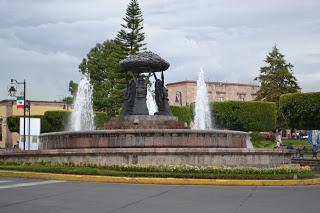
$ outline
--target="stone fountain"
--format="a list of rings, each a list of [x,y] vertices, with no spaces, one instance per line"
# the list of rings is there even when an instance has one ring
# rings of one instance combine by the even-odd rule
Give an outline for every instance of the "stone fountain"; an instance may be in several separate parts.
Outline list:
[[[244,132],[225,130],[208,130],[190,129],[176,117],[172,115],[169,105],[168,92],[164,85],[164,73],[169,67],[169,63],[156,54],[149,51],[130,56],[120,62],[120,67],[122,71],[126,72],[128,81],[124,93],[123,108],[120,116],[111,118],[105,125],[105,130],[74,132],[49,133],[41,135],[41,149],[56,149],[95,148],[138,148],[167,148],[172,147],[179,148],[183,147],[212,148],[247,148],[248,133]],[[146,98],[147,96],[147,83],[151,77],[155,79],[155,98],[158,111],[153,115],[149,115]],[[160,79],[156,76],[160,73]],[[131,76],[129,79],[129,71]]]
[[[144,52],[137,55],[130,56],[120,62],[120,67],[127,75],[127,85],[124,93],[123,108],[120,116],[112,118],[106,123],[104,130],[74,131],[48,133],[40,135],[39,151],[23,153],[16,160],[22,159],[26,161],[43,161],[85,163],[101,165],[139,164],[148,165],[182,165],[205,166],[238,166],[273,167],[290,163],[292,154],[287,150],[249,149],[250,139],[248,132],[225,130],[207,130],[191,129],[172,115],[168,102],[168,91],[164,84],[164,73],[169,67],[169,63],[156,54],[149,52]],[[149,115],[146,101],[147,83],[153,77],[155,81],[155,97],[158,110],[154,115]]]

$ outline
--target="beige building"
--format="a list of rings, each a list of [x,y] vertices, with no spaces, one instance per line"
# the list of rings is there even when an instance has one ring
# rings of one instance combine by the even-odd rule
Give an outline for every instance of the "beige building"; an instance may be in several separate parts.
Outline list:
[[[245,101],[249,101],[255,99],[255,94],[260,88],[258,85],[248,84],[233,83],[217,82],[206,82],[209,97],[210,101],[224,101],[228,100]],[[166,85],[168,89],[169,103],[171,105],[188,105],[195,102],[197,85],[196,86],[196,81],[189,80],[185,81],[182,81],[170,83]]]
[[[7,125],[7,118],[11,116],[23,116],[23,109],[17,109],[16,102],[15,100],[4,100],[0,101],[0,148],[11,148],[17,143],[19,136],[19,134],[10,132]],[[61,110],[66,110],[65,104],[63,102],[49,101],[31,101],[31,107],[30,115],[43,115],[46,111]]]

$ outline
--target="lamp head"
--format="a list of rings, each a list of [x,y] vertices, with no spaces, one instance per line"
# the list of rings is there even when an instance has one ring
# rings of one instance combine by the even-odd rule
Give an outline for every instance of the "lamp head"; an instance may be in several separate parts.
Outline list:
[[[17,90],[16,89],[13,85],[11,86],[10,87],[8,91],[10,97],[11,97],[15,96]]]

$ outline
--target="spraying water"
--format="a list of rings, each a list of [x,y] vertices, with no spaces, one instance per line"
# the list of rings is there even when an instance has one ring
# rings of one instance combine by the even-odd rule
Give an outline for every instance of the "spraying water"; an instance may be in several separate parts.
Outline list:
[[[85,75],[81,80],[79,84],[78,89],[74,103],[74,107],[73,111],[71,115],[70,129],[74,131],[91,130],[95,129],[94,124],[94,118],[93,105],[92,96],[93,88],[91,84],[90,85],[90,80],[89,76]]]
[[[204,79],[204,73],[202,68],[201,68],[199,74],[198,72],[197,89],[195,107],[195,111],[194,124],[193,129],[212,129],[211,111],[210,109],[208,95],[207,88]]]
[[[158,110],[158,108],[155,101],[155,98],[153,94],[151,88],[153,86],[148,84],[147,89],[147,95],[146,99],[147,97],[146,103],[147,101],[147,106],[149,113],[149,115],[154,115]]]

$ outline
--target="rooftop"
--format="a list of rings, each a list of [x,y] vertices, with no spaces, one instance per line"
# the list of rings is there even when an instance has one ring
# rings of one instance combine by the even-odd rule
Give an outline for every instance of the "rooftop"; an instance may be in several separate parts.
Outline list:
[[[218,82],[206,81],[206,84],[222,85],[226,85],[241,86],[247,86],[256,87],[260,87],[259,85],[255,84],[250,84],[234,83],[222,82]],[[186,80],[184,81],[179,81],[165,84],[167,85],[165,86],[171,86],[175,85],[191,83],[196,84],[196,81],[194,80]]]
[[[64,102],[60,101],[51,101],[35,100],[27,100],[29,101],[36,104],[64,104]],[[14,99],[3,99],[5,100],[0,100],[0,104],[8,103],[17,101]]]

